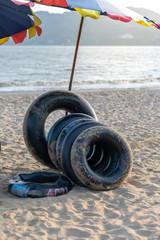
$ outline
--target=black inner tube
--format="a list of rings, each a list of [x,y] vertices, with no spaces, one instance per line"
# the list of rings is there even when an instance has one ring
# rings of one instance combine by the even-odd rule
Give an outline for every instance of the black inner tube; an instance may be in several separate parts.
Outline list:
[[[45,172],[35,172],[37,173],[21,174],[20,174],[12,178],[9,183],[9,191],[14,195],[20,197],[28,197],[35,198],[51,196],[58,196],[64,194],[65,194],[72,189],[72,185],[69,179],[65,176],[60,174]]]

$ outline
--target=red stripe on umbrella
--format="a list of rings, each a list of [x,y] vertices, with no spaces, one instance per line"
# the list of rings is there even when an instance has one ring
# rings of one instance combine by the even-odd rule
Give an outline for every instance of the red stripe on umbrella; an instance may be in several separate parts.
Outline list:
[[[114,14],[111,14],[106,12],[107,16],[112,19],[115,20],[119,20],[123,22],[129,22],[133,19],[131,17],[127,17]]]
[[[27,31],[25,31],[27,30],[23,31],[12,36],[12,38],[15,44],[20,43],[22,43],[26,37],[27,35]]]

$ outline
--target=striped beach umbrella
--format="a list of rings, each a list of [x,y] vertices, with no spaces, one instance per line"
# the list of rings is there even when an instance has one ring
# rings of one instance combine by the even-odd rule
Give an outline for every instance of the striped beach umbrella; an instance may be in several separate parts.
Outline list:
[[[27,29],[29,33],[29,38],[33,38],[36,34],[36,32],[39,36],[41,33],[41,29],[39,26],[41,23],[40,19],[33,13],[30,7],[30,4],[32,7],[33,3],[24,3],[20,1],[16,0],[0,0],[0,45],[8,41],[11,36],[13,40],[16,44],[17,43],[23,42],[26,37],[27,33]]]
[[[109,17],[110,18],[115,20],[119,20],[125,22],[129,22],[132,20],[142,25],[147,26],[154,26],[159,29],[160,29],[160,25],[158,24],[153,20],[145,16],[143,16],[125,7],[123,7],[121,3],[117,4],[118,3],[113,0],[30,0],[30,2],[34,2],[40,4],[48,6],[60,7],[79,12],[82,16],[83,17],[90,17],[96,19],[98,19],[100,15],[104,15]]]

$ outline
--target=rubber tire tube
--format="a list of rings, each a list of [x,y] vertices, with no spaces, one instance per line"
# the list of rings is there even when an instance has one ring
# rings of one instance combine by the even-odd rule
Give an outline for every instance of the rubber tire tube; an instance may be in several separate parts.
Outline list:
[[[62,165],[61,164],[60,158],[61,152],[61,147],[66,136],[71,131],[76,127],[82,124],[83,123],[90,121],[94,121],[94,119],[92,118],[79,118],[76,120],[72,121],[65,126],[61,131],[57,139],[55,147],[56,147],[55,151],[56,157],[56,161],[58,165],[61,170],[64,170]]]
[[[73,168],[72,168],[70,155],[71,151],[72,145],[77,136],[83,131],[87,129],[87,128],[93,126],[102,125],[104,125],[96,121],[87,121],[89,122],[82,123],[78,125],[68,133],[63,141],[63,142],[60,149],[60,164],[64,170],[65,174],[75,183],[81,185],[83,184],[81,182],[74,172]],[[76,162],[76,159],[75,160]]]
[[[20,174],[12,178],[9,182],[9,190],[12,194],[17,196],[20,197],[29,197],[34,198],[52,196],[58,196],[67,193],[72,189],[72,185],[69,179],[65,176],[60,174],[45,172],[37,172],[33,173],[25,174]]]
[[[71,164],[74,172],[78,179],[82,182],[84,186],[96,190],[107,190],[114,189],[118,187],[127,179],[130,172],[132,168],[133,160],[132,153],[130,148],[126,140],[116,132],[103,126],[95,126],[87,129],[77,136],[72,146],[71,153]],[[113,162],[111,160],[111,166],[109,167],[109,171],[102,175],[99,172],[98,174],[89,167],[91,166],[88,165],[85,153],[87,148],[89,144],[93,144],[93,142],[99,142],[103,145],[104,151],[109,151],[112,158]]]
[[[87,101],[81,97],[69,91],[58,90],[56,91],[51,91],[41,95],[33,102],[27,111],[24,119],[23,126],[23,130],[24,140],[27,147],[32,156],[41,163],[51,168],[55,168],[55,167],[50,158],[48,153],[48,149],[45,134],[45,122],[50,113],[56,110],[65,110],[72,113],[83,113],[91,116],[96,119],[97,119],[96,115],[93,109]]]
[[[88,115],[81,113],[74,113],[63,117],[56,122],[51,128],[48,135],[48,153],[52,162],[56,168],[57,169],[61,170],[62,169],[61,166],[60,167],[57,160],[56,149],[56,145],[57,139],[59,135],[63,128],[64,128],[70,123],[73,121],[80,119],[91,119],[93,120],[94,118]]]

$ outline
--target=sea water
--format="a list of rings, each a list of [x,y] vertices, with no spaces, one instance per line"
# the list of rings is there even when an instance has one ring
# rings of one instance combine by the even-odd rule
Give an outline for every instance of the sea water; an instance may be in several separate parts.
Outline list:
[[[140,88],[160,88],[160,47],[146,46],[122,46],[80,46],[74,75],[72,90],[84,90],[107,89]],[[68,89],[75,47],[69,46],[22,46],[24,45],[8,46],[0,46],[0,92],[37,91],[45,91],[59,89]]]

